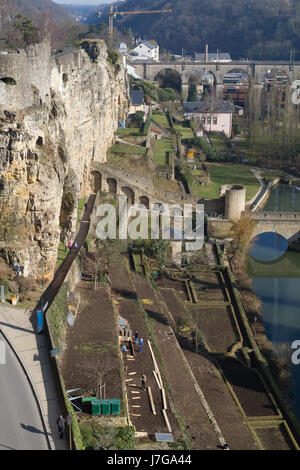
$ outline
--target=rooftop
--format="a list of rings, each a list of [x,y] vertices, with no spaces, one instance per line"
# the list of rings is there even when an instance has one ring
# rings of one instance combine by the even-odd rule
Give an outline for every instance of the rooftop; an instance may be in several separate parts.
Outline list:
[[[143,40],[135,47],[137,47],[143,44],[150,49],[155,49],[159,46],[154,42],[156,41],[148,40]]]
[[[208,53],[208,60],[211,61],[226,60],[231,61],[231,57],[229,53],[215,52],[211,53]],[[204,53],[199,53],[195,52],[195,60],[205,60],[206,56],[206,54]]]
[[[143,91],[137,90],[130,90],[130,96],[132,104],[136,106],[142,105],[144,102],[144,96]]]
[[[205,102],[184,102],[183,107],[184,113],[219,113],[223,114],[226,113],[230,114],[233,113],[234,108],[232,104],[227,100],[223,101]]]

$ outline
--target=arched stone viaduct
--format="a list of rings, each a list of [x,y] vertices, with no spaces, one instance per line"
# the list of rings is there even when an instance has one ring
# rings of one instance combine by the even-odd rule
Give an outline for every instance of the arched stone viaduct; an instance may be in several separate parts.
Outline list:
[[[271,61],[258,62],[256,61],[235,61],[224,63],[221,62],[217,63],[213,62],[209,63],[196,61],[180,62],[173,61],[151,62],[134,61],[131,65],[135,67],[136,73],[145,80],[154,80],[159,72],[166,69],[171,69],[177,71],[181,77],[183,89],[187,88],[191,76],[199,73],[210,72],[214,75],[217,94],[220,97],[223,86],[224,75],[229,72],[238,70],[247,74],[252,79],[255,86],[260,87],[263,79],[270,69],[276,69],[284,72],[288,78],[290,85],[295,80],[300,79],[300,62],[296,62],[291,66],[290,62],[278,61],[279,62]]]
[[[269,232],[273,232],[277,233],[285,238],[290,242],[300,237],[300,212],[291,213],[287,212],[258,212],[251,215],[252,219],[256,220],[256,225],[253,232],[252,236],[254,237],[263,233]]]
[[[198,72],[212,72],[216,79],[216,84],[223,84],[224,75],[229,72],[235,70],[243,71],[253,78],[256,85],[260,84],[267,73],[270,69],[279,69],[284,71],[292,82],[293,80],[300,79],[300,62],[295,62],[292,67],[289,62],[274,62],[235,61],[224,63],[219,63],[211,62],[211,63],[195,61],[191,62],[177,62],[173,61],[155,62],[149,62],[136,61],[132,62],[138,75],[147,80],[154,80],[159,72],[166,69],[171,69],[176,71],[180,74],[183,84],[188,84],[190,77]]]
[[[126,195],[131,204],[136,203],[143,203],[148,209],[151,203],[158,203],[162,204],[166,203],[173,204],[191,204],[196,205],[199,199],[188,195],[182,195],[178,193],[164,190],[154,187],[153,184],[152,178],[145,176],[133,173],[132,172],[112,167],[106,163],[94,163],[92,166],[90,176],[90,184],[92,191],[96,192],[100,190],[109,193],[117,195]]]

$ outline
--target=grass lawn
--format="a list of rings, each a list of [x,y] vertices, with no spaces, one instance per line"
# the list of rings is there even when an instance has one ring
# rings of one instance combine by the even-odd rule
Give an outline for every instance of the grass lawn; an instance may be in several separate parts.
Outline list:
[[[222,163],[213,163],[207,165],[210,174],[211,184],[207,186],[197,185],[192,187],[193,194],[197,197],[214,198],[218,198],[220,187],[227,184],[238,184],[246,186],[246,200],[248,201],[253,198],[258,191],[260,187],[258,180],[255,177],[248,166],[229,163],[226,164]]]
[[[168,129],[166,128],[170,128],[168,120],[166,116],[165,115],[157,114],[152,114],[151,118],[154,122],[158,124],[162,127]]]
[[[219,136],[217,133],[208,133],[210,140],[214,148],[215,148],[220,151],[224,151],[226,150],[226,146],[224,136],[220,134]]]
[[[139,129],[137,128],[127,128],[125,129],[118,129],[116,133],[118,136],[123,137],[128,137],[130,136],[137,137],[142,135]]]
[[[140,155],[145,155],[147,150],[147,148],[138,146],[122,144],[117,144],[112,148],[112,152],[117,153],[127,154]]]
[[[157,139],[155,142],[154,147],[153,158],[155,163],[159,165],[165,165],[167,164],[166,159],[166,152],[171,151],[172,153],[172,148],[171,139],[167,138],[169,139]]]
[[[180,133],[181,137],[185,139],[186,138],[194,138],[194,135],[192,129],[189,127],[185,127],[179,124],[175,124],[174,127],[176,130],[176,131]]]

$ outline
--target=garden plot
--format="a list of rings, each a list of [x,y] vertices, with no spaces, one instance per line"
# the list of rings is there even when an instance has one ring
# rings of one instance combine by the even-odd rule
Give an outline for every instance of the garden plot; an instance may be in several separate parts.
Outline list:
[[[190,301],[190,299],[186,284],[184,281],[171,279],[163,275],[161,278],[156,281],[157,285],[161,288],[175,289],[178,296],[183,301]]]
[[[190,307],[190,310],[193,316],[194,321],[201,333],[210,352],[214,352],[218,353],[225,352],[229,352],[233,346],[235,344],[240,341],[239,333],[235,323],[231,308],[231,306],[223,306],[201,307],[203,306],[194,307]]]
[[[83,391],[93,391],[95,380],[91,379],[89,370],[87,368],[88,365],[93,365],[96,355],[103,357],[109,355],[108,361],[111,368],[104,377],[106,392],[106,398],[122,398],[122,382],[120,374],[120,366],[119,343],[118,339],[116,319],[114,315],[112,303],[105,287],[101,287],[95,290],[92,285],[85,283],[80,283],[77,289],[81,298],[81,302],[74,326],[69,329],[67,337],[67,346],[62,361],[62,373],[66,387],[66,389],[79,388]]]
[[[282,422],[278,425],[270,424],[270,426],[252,426],[252,427],[260,442],[263,449],[266,450],[291,450],[295,449],[288,435],[286,428]]]
[[[130,417],[131,421],[139,432],[146,432],[153,434],[156,432],[168,432],[162,412],[163,406],[162,397],[153,373],[154,367],[153,362],[148,344],[149,334],[142,314],[136,302],[132,300],[118,300],[116,305],[119,315],[127,320],[129,325],[129,329],[133,331],[133,337],[136,330],[139,334],[139,338],[143,338],[144,342],[143,352],[139,353],[136,346],[135,355],[133,361],[131,354],[123,353],[123,360],[125,367],[125,372],[126,388]],[[156,415],[153,414],[147,391],[142,390],[141,383],[141,378],[142,374],[146,374],[147,380],[147,386],[150,386],[156,411]],[[168,416],[172,430],[176,431],[177,426],[175,416],[168,412]]]
[[[199,302],[205,301],[209,301],[218,302],[229,301],[219,273],[205,272],[201,273],[199,272],[197,273],[193,273],[193,276],[190,282],[193,289],[197,296]]]
[[[185,311],[184,306],[179,298],[173,289],[160,288],[159,291],[160,294],[166,304],[171,315],[174,321],[177,326],[186,325],[189,323],[188,313]]]
[[[244,366],[236,359],[229,357],[217,358],[225,376],[229,382],[233,390],[246,417],[261,417],[274,416],[278,415],[276,408],[259,376],[252,370]]]

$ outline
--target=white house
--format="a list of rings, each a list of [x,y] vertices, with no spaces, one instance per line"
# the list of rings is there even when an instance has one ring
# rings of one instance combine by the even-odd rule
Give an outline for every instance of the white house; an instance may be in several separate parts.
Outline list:
[[[157,43],[155,41],[151,40],[143,40],[138,43],[138,45],[133,48],[130,53],[130,59],[133,60],[149,60],[158,62],[159,60],[159,47]]]
[[[204,131],[209,132],[223,132],[227,137],[231,137],[232,131],[232,122],[234,107],[227,99],[226,101],[204,102],[184,102],[183,105],[184,116],[188,119],[193,119],[199,123]]]

